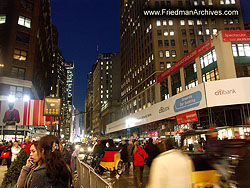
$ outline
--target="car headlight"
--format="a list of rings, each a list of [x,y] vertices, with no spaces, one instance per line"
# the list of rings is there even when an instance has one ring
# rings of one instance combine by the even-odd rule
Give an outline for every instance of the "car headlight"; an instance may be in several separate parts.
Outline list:
[[[84,152],[84,148],[80,148],[80,152]]]
[[[88,147],[88,151],[91,152],[92,150],[92,148],[90,147]]]

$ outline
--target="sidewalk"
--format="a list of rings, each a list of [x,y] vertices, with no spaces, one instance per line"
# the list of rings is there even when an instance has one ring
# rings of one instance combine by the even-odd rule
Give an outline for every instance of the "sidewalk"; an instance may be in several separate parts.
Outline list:
[[[2,166],[0,164],[0,186],[1,186],[4,176],[4,175],[7,171],[7,166],[6,165]]]

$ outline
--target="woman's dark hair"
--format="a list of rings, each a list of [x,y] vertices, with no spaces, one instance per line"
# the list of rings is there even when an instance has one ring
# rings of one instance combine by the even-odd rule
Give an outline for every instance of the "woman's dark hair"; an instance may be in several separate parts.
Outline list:
[[[62,184],[68,183],[68,182],[71,178],[71,173],[59,149],[59,140],[56,136],[52,135],[48,135],[41,138],[38,145],[39,150],[41,153],[43,149],[44,151],[44,156],[41,160],[42,164],[45,163],[46,167],[46,173],[47,175],[50,179],[53,184],[61,183]]]
[[[40,142],[37,141],[35,141],[31,143],[31,147],[33,144],[38,152],[38,143]]]

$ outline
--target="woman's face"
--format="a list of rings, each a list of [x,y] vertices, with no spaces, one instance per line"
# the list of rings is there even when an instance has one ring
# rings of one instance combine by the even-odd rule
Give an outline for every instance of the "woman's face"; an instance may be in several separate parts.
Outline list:
[[[40,157],[37,151],[37,150],[33,144],[30,148],[30,159],[34,161],[32,162],[38,162],[40,159]]]

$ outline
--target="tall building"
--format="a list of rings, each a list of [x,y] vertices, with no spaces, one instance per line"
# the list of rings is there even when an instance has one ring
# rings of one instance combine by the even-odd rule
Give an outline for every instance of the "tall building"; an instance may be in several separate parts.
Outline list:
[[[52,39],[52,33],[51,14],[49,0],[40,1],[42,0],[35,1],[17,0],[10,1],[6,0],[1,0],[0,5],[0,100],[6,100],[9,95],[13,95],[20,100],[25,95],[29,95],[31,99],[42,99],[50,94],[51,88],[51,78],[53,58]]]
[[[65,61],[63,57],[62,53],[58,46],[58,32],[56,26],[53,25],[53,54],[52,75],[52,82],[51,93],[60,98],[61,98],[61,115],[59,120],[60,128],[60,132],[63,137],[65,140],[69,140],[70,136],[69,127],[68,125],[70,125],[70,120],[69,105],[66,98],[67,96],[67,92],[66,88],[67,82],[67,71],[65,67]]]
[[[170,67],[176,62],[187,54],[200,44],[213,35],[216,36],[219,30],[239,30],[244,28],[244,26],[240,11],[240,1],[230,0],[176,0],[161,1],[153,0],[143,0],[139,1],[131,0],[120,0],[120,27],[121,33],[120,37],[121,43],[121,90],[122,112],[123,117],[144,109],[152,105],[168,98],[183,91],[188,87],[192,87],[198,85],[197,77],[193,77],[191,73],[185,72],[185,78],[181,77],[184,73],[184,67],[171,75],[159,84],[156,83],[156,79],[159,74]],[[237,8],[240,14],[237,16],[223,17],[219,16],[215,17],[175,17],[171,16],[157,17],[143,16],[143,10],[150,9],[159,9],[163,8],[170,9],[175,7],[183,9],[192,8],[200,9],[205,7],[210,8]],[[190,65],[188,69],[195,69],[194,65]]]
[[[91,71],[89,74],[88,72],[87,78],[88,82],[88,86],[86,94],[85,103],[85,107],[84,124],[84,134],[86,135],[90,135],[92,128],[92,122],[93,104],[93,74]],[[92,72],[94,69],[95,65],[92,66]]]
[[[119,106],[120,92],[120,79],[119,75],[120,65],[120,58],[119,54],[111,53],[103,53],[98,55],[97,61],[93,73],[93,105],[92,124],[92,128],[94,135],[99,135],[105,133],[105,125],[113,121],[118,116],[115,112],[110,109],[108,115],[104,113],[105,109],[106,109],[110,106]],[[102,118],[106,116],[105,120]],[[120,111],[116,111],[117,114]]]

